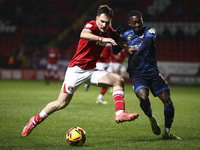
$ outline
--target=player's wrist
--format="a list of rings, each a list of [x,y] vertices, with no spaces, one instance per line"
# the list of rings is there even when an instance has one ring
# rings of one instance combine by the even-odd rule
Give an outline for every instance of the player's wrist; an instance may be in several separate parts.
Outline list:
[[[104,38],[103,37],[98,37],[98,41],[104,42],[103,41]]]

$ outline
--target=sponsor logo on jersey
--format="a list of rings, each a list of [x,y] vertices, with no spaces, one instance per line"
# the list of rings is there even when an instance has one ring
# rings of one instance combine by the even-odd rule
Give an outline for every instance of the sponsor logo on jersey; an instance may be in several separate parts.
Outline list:
[[[142,45],[140,44],[136,45],[138,44],[130,46],[133,48],[138,48]]]
[[[149,29],[148,32],[152,34],[155,34],[155,29]]]
[[[96,41],[96,45],[102,46],[106,46],[107,43],[100,41]]]

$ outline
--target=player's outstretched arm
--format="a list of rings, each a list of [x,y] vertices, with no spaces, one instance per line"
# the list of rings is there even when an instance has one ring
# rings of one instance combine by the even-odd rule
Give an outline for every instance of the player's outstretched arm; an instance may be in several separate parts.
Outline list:
[[[87,29],[83,29],[80,35],[80,39],[81,38],[92,41],[99,41],[107,43],[111,43],[113,45],[117,45],[117,43],[112,38],[108,38],[95,35],[96,34],[91,33],[91,31]]]

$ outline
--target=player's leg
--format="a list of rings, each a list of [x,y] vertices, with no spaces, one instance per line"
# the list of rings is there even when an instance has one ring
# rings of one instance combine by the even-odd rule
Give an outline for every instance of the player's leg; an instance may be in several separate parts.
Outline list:
[[[115,104],[115,108],[116,114],[115,121],[119,123],[119,122],[130,121],[131,121],[137,118],[139,115],[140,114],[136,113],[133,114],[129,112],[125,112],[124,92],[124,82],[122,78],[117,74],[113,73],[109,73],[105,75],[98,80],[98,85],[102,87],[113,87],[113,97]]]
[[[57,100],[54,101],[47,104],[45,108],[36,116],[32,117],[28,123],[23,129],[22,134],[22,136],[28,136],[35,127],[39,124],[51,114],[56,111],[64,108],[68,105],[71,100],[73,96],[72,94],[68,94],[63,92],[60,92],[60,94]]]
[[[136,94],[140,101],[140,106],[143,111],[145,114],[146,115],[150,118],[152,117],[152,111],[150,101],[148,97],[149,93],[149,92],[147,88],[141,88]]]
[[[73,94],[84,81],[87,80],[87,75],[85,80],[83,77],[85,72],[78,67],[71,67],[69,68],[68,68],[65,75],[65,79],[62,86],[61,91],[57,100],[54,101],[47,104],[45,108],[35,117],[32,117],[28,123],[24,128],[22,132],[22,136],[28,136],[34,128],[46,118],[52,113],[63,108],[67,106],[71,100],[73,96]],[[83,81],[77,83],[77,81],[80,81],[79,78],[83,79]],[[83,71],[83,72],[79,74],[77,70]]]
[[[108,87],[102,87],[99,95],[98,95],[96,103],[103,104],[107,104],[107,101],[104,101],[103,98],[105,94],[108,89]]]
[[[164,105],[164,109],[165,123],[165,128],[162,136],[164,140],[165,139],[174,139],[181,140],[181,138],[170,133],[170,130],[173,122],[174,116],[174,111],[175,111],[173,103],[170,97],[170,91],[168,90],[164,91],[162,93],[158,94],[159,99],[160,98]]]
[[[132,80],[133,89],[136,95],[140,101],[140,106],[146,116],[149,118],[152,130],[154,134],[159,135],[161,132],[159,125],[157,123],[156,118],[152,115],[152,111],[150,102],[149,97],[149,93],[148,84],[149,86],[148,80],[144,77],[133,75],[135,76],[130,76],[131,82]]]
[[[161,101],[162,101],[164,105],[164,109],[165,125],[164,131],[163,135],[162,135],[164,139],[182,139],[172,134],[170,134],[170,130],[173,122],[174,116],[174,111],[175,111],[173,103],[170,96],[170,89],[167,83],[164,79],[160,73],[159,75],[155,76],[153,80],[152,81],[151,87],[150,87],[152,92],[154,96],[158,96]]]
[[[149,118],[153,133],[156,135],[160,135],[161,131],[159,126],[157,122],[155,117],[152,114],[151,104],[149,98],[148,99],[149,94],[149,90],[146,88],[141,88],[139,91],[138,89],[137,96],[139,98],[140,102],[140,106],[146,116]]]
[[[90,85],[89,84],[85,84],[84,86],[84,90],[87,92],[89,89]]]

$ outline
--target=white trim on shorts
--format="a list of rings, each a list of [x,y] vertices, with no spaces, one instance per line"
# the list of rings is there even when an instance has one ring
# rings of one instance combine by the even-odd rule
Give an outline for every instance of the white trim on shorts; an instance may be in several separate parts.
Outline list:
[[[113,72],[113,69],[111,63],[97,62],[96,64],[96,68],[100,70],[106,70],[108,72]]]
[[[120,63],[114,63],[112,64],[113,66],[113,72],[126,72],[126,68],[124,64]]]
[[[62,91],[65,93],[72,94],[84,83],[91,84],[98,86],[98,82],[100,78],[101,78],[105,75],[110,73],[104,70],[93,69],[89,70],[84,70],[78,66],[73,66],[75,67],[68,67],[66,71],[65,76],[61,90]]]

